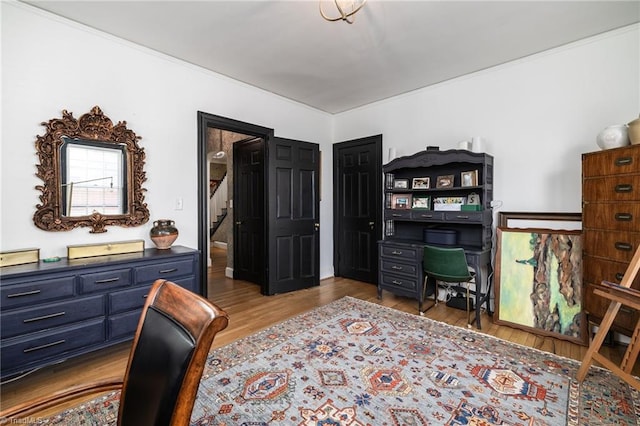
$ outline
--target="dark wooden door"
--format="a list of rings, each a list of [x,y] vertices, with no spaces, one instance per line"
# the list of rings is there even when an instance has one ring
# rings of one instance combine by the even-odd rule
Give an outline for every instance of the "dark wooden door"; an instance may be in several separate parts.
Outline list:
[[[265,194],[265,147],[264,140],[260,138],[252,140],[233,143],[234,173],[234,278],[249,281],[263,286],[265,282],[265,265],[266,217]]]
[[[378,264],[377,241],[382,238],[382,135],[378,135],[334,144],[333,156],[334,160],[334,275],[371,283],[378,284]]]
[[[274,294],[297,290],[319,285],[319,179],[320,156],[318,144],[278,138],[273,138],[268,141],[267,147],[268,167],[268,281],[264,294]]]

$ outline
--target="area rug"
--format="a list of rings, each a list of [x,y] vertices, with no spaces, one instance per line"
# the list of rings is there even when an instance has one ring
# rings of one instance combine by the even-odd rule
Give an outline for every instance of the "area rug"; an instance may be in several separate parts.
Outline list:
[[[583,385],[578,385],[574,378],[579,362],[511,343],[470,330],[456,327],[349,297],[346,297],[210,352],[190,424],[199,426],[264,425],[398,426],[404,425],[640,425],[640,394],[606,370],[592,367]],[[97,399],[48,419],[41,419],[41,424],[87,425],[106,425],[115,422],[118,393]]]

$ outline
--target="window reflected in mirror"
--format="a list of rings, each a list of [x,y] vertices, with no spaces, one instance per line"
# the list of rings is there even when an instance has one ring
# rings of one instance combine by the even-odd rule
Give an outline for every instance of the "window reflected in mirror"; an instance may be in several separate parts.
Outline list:
[[[127,213],[126,184],[126,146],[119,144],[109,146],[93,143],[89,141],[63,137],[63,143],[61,147],[61,173],[62,215],[73,217],[90,215],[96,212],[105,215],[123,214]]]

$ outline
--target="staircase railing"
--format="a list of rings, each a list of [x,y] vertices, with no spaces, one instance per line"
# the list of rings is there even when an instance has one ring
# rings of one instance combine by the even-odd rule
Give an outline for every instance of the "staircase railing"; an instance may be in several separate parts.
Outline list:
[[[210,199],[210,223],[213,224],[221,221],[224,216],[226,216],[227,203],[228,199],[227,177],[226,174],[215,189]]]

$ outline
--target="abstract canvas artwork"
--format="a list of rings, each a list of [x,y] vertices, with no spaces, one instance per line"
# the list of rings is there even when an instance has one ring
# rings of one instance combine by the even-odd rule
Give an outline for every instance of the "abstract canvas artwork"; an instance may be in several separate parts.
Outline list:
[[[582,298],[582,239],[580,231],[571,231],[544,229],[519,229],[497,228],[498,241],[495,265],[496,307],[496,322],[533,332],[585,344],[586,340],[586,324],[583,311]]]

